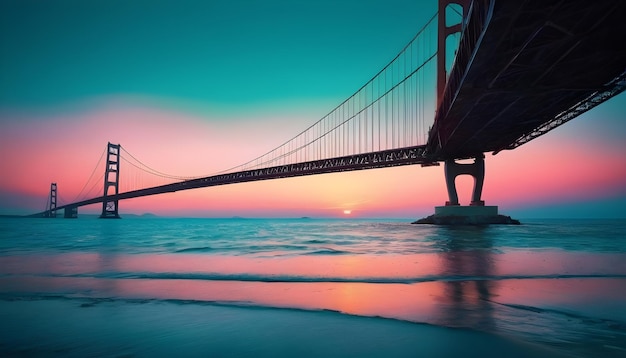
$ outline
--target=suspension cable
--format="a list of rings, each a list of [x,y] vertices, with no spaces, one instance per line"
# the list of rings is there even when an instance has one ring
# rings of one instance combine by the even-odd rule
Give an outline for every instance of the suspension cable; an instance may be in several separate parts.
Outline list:
[[[91,193],[96,186],[97,184],[101,183],[104,178],[105,173],[103,172],[98,180],[96,180],[89,190],[89,191],[85,193],[81,199],[81,200],[85,200]]]
[[[64,200],[66,199],[62,197],[60,193],[57,193],[57,196],[59,200],[59,204],[65,205],[71,203],[70,201]]]
[[[193,179],[199,177],[186,177],[173,175],[161,172],[150,167],[136,158],[129,152],[125,148],[120,145],[120,147],[124,153],[128,154],[131,158],[141,165],[143,168],[133,163],[127,159],[122,157],[125,161],[138,169],[150,174],[164,178],[170,179],[181,180],[186,180]]]
[[[352,100],[367,86],[373,83],[381,74],[385,73],[388,68],[393,65],[398,58],[404,53],[419,36],[423,34],[426,30],[436,18],[438,14],[434,14],[427,22],[407,44],[394,58],[351,96],[349,97],[324,116],[319,120],[279,146],[259,156],[244,163],[219,172],[222,173],[234,171],[237,169],[243,168],[260,160],[264,163],[272,162],[294,153],[299,149],[306,147],[306,145],[295,146],[298,148],[291,148],[291,142],[303,135],[324,120],[328,118],[333,113],[344,107],[348,102]],[[288,152],[280,155],[272,159],[268,159],[264,160],[263,158],[272,154],[280,150],[285,146],[289,146]],[[354,113],[348,114],[349,119],[356,117]],[[311,143],[318,141],[315,138]],[[329,132],[327,132],[320,136],[322,137]],[[342,124],[348,121],[345,119]],[[429,62],[430,58],[424,62]],[[391,91],[387,91],[385,94],[389,93]],[[333,127],[337,128],[338,126]]]
[[[101,155],[96,165],[92,171],[88,179],[85,183],[80,191],[76,196],[74,199],[74,202],[78,201],[79,196],[80,197],[84,190],[87,186],[95,173],[97,169],[100,165],[104,155],[106,151],[106,147],[101,154]]]

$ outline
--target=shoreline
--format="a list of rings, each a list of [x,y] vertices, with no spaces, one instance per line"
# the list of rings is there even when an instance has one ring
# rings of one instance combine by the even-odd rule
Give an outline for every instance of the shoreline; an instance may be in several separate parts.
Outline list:
[[[457,339],[456,332],[470,331],[507,341],[511,340],[538,347],[539,352],[554,351],[581,357],[597,355],[617,357],[626,351],[624,326],[626,322],[626,303],[622,299],[626,293],[625,277],[549,278],[521,278],[497,280],[472,280],[434,281],[409,284],[374,283],[217,281],[178,279],[143,279],[43,278],[31,280],[16,276],[0,279],[0,316],[9,328],[27,322],[31,328],[67,319],[66,325],[73,327],[87,321],[95,325],[114,326],[111,331],[123,330],[124,323],[154,319],[160,331],[152,332],[156,337],[166,335],[171,319],[178,320],[183,330],[188,325],[204,330],[220,330],[221,326],[214,326],[210,314],[203,322],[195,322],[196,317],[206,311],[222,314],[230,311],[241,324],[230,327],[236,334],[246,334],[245,339],[255,340],[260,332],[269,332],[278,329],[270,326],[260,327],[258,331],[247,324],[258,321],[257,312],[269,312],[265,324],[270,325],[275,321],[274,314],[287,315],[286,326],[303,325],[299,330],[329,330],[325,318],[316,324],[304,317],[330,316],[356,325],[345,328],[346,332],[328,333],[333,337],[350,335],[354,331],[369,330],[370,322],[377,330],[378,322],[412,328],[407,332],[394,334],[410,341],[414,335],[434,334],[443,342]],[[9,332],[10,336],[1,342],[4,347],[28,347],[29,343]],[[294,340],[290,330],[280,333],[288,338],[265,337],[276,342],[265,348],[271,356],[284,339]],[[346,347],[336,356],[363,355],[358,347]],[[402,356],[420,343],[406,342],[397,356]],[[64,342],[65,336],[57,336],[49,344],[56,345]],[[560,331],[545,335],[540,333],[560,326]],[[133,312],[139,308],[148,310],[136,318]],[[380,338],[355,336],[355,340],[375,340]],[[332,357],[334,351],[326,350],[318,354]],[[298,336],[302,345],[313,344]],[[507,351],[502,351],[496,356],[511,356]],[[92,319],[89,312],[98,312],[98,318]],[[358,299],[341,300],[347,294]],[[109,331],[92,334],[113,335]],[[137,347],[142,353],[147,347]],[[184,335],[196,333],[179,331]],[[481,358],[490,351],[482,351]],[[448,330],[439,332],[433,328]]]
[[[0,351],[3,355],[64,356],[74,357],[96,355],[114,356],[129,355],[142,357],[182,355],[189,356],[264,356],[343,357],[348,356],[371,357],[413,357],[417,356],[432,357],[464,356],[469,357],[559,357],[556,351],[492,334],[465,329],[457,329],[371,317],[350,316],[331,311],[312,311],[251,307],[239,307],[195,304],[187,301],[135,301],[106,300],[96,301],[84,298],[62,299],[49,297],[37,300],[0,300],[0,316],[12,327],[0,336]],[[454,345],[447,344],[452,340]]]

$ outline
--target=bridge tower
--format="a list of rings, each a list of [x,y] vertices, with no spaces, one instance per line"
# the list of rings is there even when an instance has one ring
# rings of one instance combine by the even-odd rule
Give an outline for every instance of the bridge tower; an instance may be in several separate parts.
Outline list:
[[[101,213],[100,218],[119,218],[118,205],[119,200],[117,198],[119,191],[119,175],[120,153],[120,144],[115,145],[109,142],[107,149],[107,156],[104,180],[104,188],[102,213]]]
[[[446,66],[447,50],[446,42],[448,37],[455,33],[463,31],[463,25],[467,18],[469,11],[471,0],[439,0],[438,17],[438,41],[437,64],[437,104],[440,106],[448,77]],[[465,174],[470,175],[474,178],[474,187],[472,195],[471,206],[484,206],[484,201],[481,200],[481,196],[484,179],[484,155],[481,154],[474,159],[474,163],[464,164],[456,163],[454,159],[445,160],[444,169],[449,200],[446,202],[446,206],[460,206],[456,189],[455,180],[457,176]],[[462,22],[451,25],[447,25],[447,10],[448,6],[453,4],[460,5],[463,9]]]
[[[57,183],[51,183],[50,190],[49,202],[47,210],[45,217],[54,218],[56,218],[57,198]]]
[[[463,20],[464,22],[467,17],[471,0],[439,0],[438,9],[438,32],[437,55],[437,104],[439,107],[447,81],[446,61],[447,55],[446,43],[448,36],[458,32],[461,32],[463,28],[463,22],[459,23],[448,26],[446,14],[448,6],[453,4],[460,5],[463,9]]]
[[[485,202],[481,198],[485,174],[484,153],[479,153],[474,159],[474,163],[457,163],[453,157],[444,161],[444,172],[449,200],[442,206],[435,207],[435,214],[416,221],[415,224],[469,225],[496,224],[520,224],[517,220],[498,214],[498,206],[485,206]],[[446,70],[447,48],[446,41],[450,35],[462,31],[470,10],[471,0],[439,0],[438,13],[437,73],[437,109],[441,105],[448,78],[447,68]],[[460,175],[471,175],[474,179],[474,186],[470,206],[461,206],[459,202],[455,182],[455,178]],[[460,5],[463,9],[462,19],[460,23],[447,25],[447,9],[450,4]]]

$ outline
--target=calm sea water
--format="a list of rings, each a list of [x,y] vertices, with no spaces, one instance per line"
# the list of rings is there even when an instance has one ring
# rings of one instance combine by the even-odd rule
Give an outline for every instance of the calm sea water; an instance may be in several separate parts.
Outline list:
[[[111,328],[105,337],[89,344],[89,350],[66,338],[68,333],[47,326],[55,313],[81,306],[80,316],[95,320],[91,326],[106,327],[107,317],[94,318],[95,307],[103,307],[103,312],[131,312],[142,317],[161,315],[171,306],[176,318],[168,318],[166,327],[176,327],[181,337],[193,337],[208,321],[196,322],[198,312],[218,311],[211,317],[222,317],[231,310],[255,308],[256,322],[240,322],[231,315],[229,337],[246,334],[246,329],[266,320],[276,322],[272,329],[297,341],[291,328],[306,317],[308,330],[316,319],[362,319],[366,317],[375,321],[350,321],[350,331],[389,323],[375,347],[402,336],[394,331],[411,331],[403,325],[453,328],[460,332],[476,332],[540,346],[554,352],[583,357],[591,356],[626,357],[626,220],[525,220],[521,226],[449,227],[411,225],[408,220],[236,219],[125,218],[111,221],[85,217],[76,220],[56,219],[0,219],[0,318],[3,324],[0,352],[18,355],[133,355],[133,345]],[[78,336],[80,319],[67,321],[73,311],[55,318]],[[317,331],[338,329],[344,320],[331,323],[317,323]],[[218,346],[240,346],[224,336],[212,344]],[[266,339],[260,340],[242,354],[255,352]],[[404,347],[421,346],[425,343],[404,342]],[[89,341],[87,333],[80,341]]]

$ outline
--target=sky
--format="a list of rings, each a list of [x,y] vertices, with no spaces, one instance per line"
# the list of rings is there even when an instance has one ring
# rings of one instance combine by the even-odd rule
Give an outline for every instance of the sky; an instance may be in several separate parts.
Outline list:
[[[437,1],[390,0],[386,1],[350,0],[288,1],[216,0],[206,1],[90,0],[9,0],[0,2],[0,149],[4,155],[0,163],[0,214],[28,214],[44,210],[51,182],[57,182],[61,202],[70,201],[81,191],[108,142],[119,143],[141,161],[162,172],[183,176],[196,176],[214,173],[243,163],[278,146],[329,113],[387,64],[436,12]],[[626,217],[626,97],[623,93],[561,127],[514,150],[486,156],[486,176],[483,197],[487,205],[499,205],[501,213],[515,217]],[[419,218],[430,214],[447,200],[443,167],[402,167],[320,175],[222,186],[120,201],[120,213],[152,213],[169,216],[230,217],[346,217],[386,217]],[[468,204],[473,178],[461,175],[457,180],[461,204]],[[80,207],[79,213],[99,213],[101,206]]]

